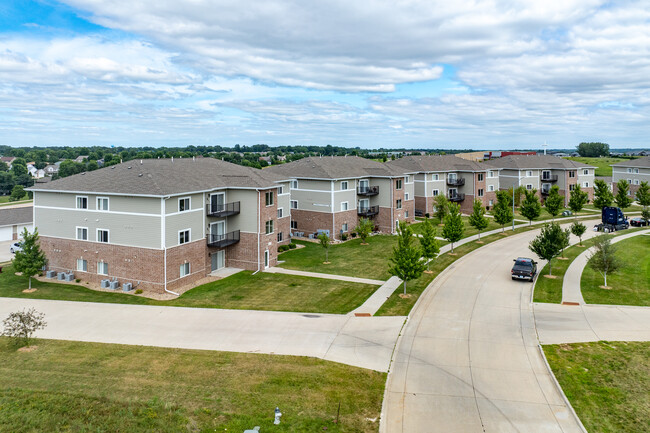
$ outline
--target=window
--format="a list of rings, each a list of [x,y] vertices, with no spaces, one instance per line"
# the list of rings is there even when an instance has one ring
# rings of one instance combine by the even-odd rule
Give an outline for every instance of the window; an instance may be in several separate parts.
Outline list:
[[[589,182],[585,181],[584,183],[583,181],[583,187],[587,188],[588,186],[589,188]]]
[[[569,178],[575,178],[575,171],[569,171]]]
[[[403,199],[408,200],[409,200],[409,193],[405,193],[405,198]]]
[[[478,173],[477,176],[477,181],[479,181],[479,182],[484,180],[484,174],[482,173]]]
[[[342,224],[342,226],[341,231],[345,233],[349,232],[348,231],[348,225],[349,224],[346,223]]]
[[[290,186],[291,189],[298,189],[298,180],[292,180]]]
[[[97,210],[102,211],[108,211],[109,209],[109,199],[106,197],[98,197],[97,200]]]
[[[280,231],[277,235],[277,242],[282,242],[283,240],[283,233],[281,232]]]
[[[265,226],[265,233],[268,234],[272,234],[274,230],[274,221],[272,220],[268,220],[270,221],[266,221]]]
[[[292,220],[290,225],[291,229],[298,229],[298,226],[297,221],[293,220]]]
[[[434,196],[434,197],[439,195],[439,191],[438,189],[434,189],[432,192],[432,196]]]
[[[190,264],[189,262],[180,265],[179,274],[180,272],[180,278],[187,276],[190,274]]]
[[[633,172],[632,168],[627,168],[627,173],[632,173]]]
[[[97,229],[97,242],[108,243],[109,241],[109,231],[104,229]]]
[[[439,179],[439,174],[432,174],[432,181],[438,181]]]
[[[341,211],[347,211],[349,207],[349,202],[345,201],[347,202],[341,202]]]
[[[482,189],[478,189],[478,197],[483,197],[484,195],[484,190]]]
[[[494,175],[494,171],[488,171],[488,177],[491,178],[495,177]]]
[[[532,177],[533,175],[533,171],[528,170],[530,171],[526,171],[526,177]]]
[[[77,265],[76,270],[78,271],[87,272],[87,260],[81,259],[77,259]]]
[[[395,187],[397,190],[401,190],[402,188],[402,181],[403,183],[402,179],[397,179],[395,183]]]
[[[396,202],[396,209],[401,209],[402,207],[402,201],[401,199],[397,199]]]
[[[411,183],[411,179],[410,175],[407,175],[405,178],[405,182],[407,183]]]
[[[407,209],[405,212],[405,218],[408,218],[409,216],[409,212]]]
[[[283,186],[279,186],[277,189],[277,191],[278,195],[282,195],[283,193]]]
[[[180,212],[189,211],[190,209],[190,200],[189,196],[184,198],[179,198],[178,203],[178,211]]]
[[[184,244],[190,242],[190,229],[187,229],[179,231],[179,245]]]
[[[634,169],[634,174],[638,174],[639,173],[639,169],[637,168]]]
[[[531,184],[527,184],[526,187],[527,190],[531,190],[533,189],[533,185]]]
[[[282,218],[283,216],[283,208],[278,208],[277,211],[277,218]]]
[[[108,275],[108,264],[102,261],[101,261],[97,263],[97,273],[101,275]]]
[[[265,194],[265,202],[266,206],[271,206],[274,204],[274,200],[273,191],[267,191]]]
[[[296,200],[291,200],[290,205],[291,209],[298,209],[298,201]]]
[[[348,181],[342,181],[340,185],[340,189],[343,190],[347,190],[348,188]]]
[[[88,207],[88,198],[84,196],[77,196],[76,199],[76,208],[79,209],[87,209]]]
[[[488,185],[488,190],[489,192],[493,192],[494,190],[494,185]]]
[[[589,171],[588,169],[584,169],[583,171],[583,175],[589,175]]]
[[[632,183],[632,179],[627,179],[627,183],[631,185]]]
[[[493,206],[494,201],[493,200],[489,200],[488,204],[489,206]]]
[[[640,183],[638,179],[635,179],[634,181],[634,185],[639,185]]]
[[[575,190],[576,185],[574,184],[570,184],[569,187],[569,191],[571,191]],[[550,188],[546,189],[549,190],[550,190]]]
[[[77,230],[76,235],[76,239],[79,240],[88,240],[88,228],[84,227],[77,227],[76,230]]]

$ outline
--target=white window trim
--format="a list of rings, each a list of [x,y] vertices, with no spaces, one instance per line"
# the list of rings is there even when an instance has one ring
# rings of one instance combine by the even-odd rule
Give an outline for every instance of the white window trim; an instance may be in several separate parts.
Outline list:
[[[440,194],[440,193],[439,189],[435,189],[433,190],[432,191],[432,197],[434,197]]]
[[[407,192],[406,191],[404,195],[404,199],[405,201],[409,200],[409,193]]]
[[[178,234],[177,239],[178,245],[183,245],[191,242],[192,237],[191,234],[191,228],[185,228],[187,229],[182,229],[178,231]],[[182,243],[180,241],[180,234],[186,232],[188,232],[189,233],[188,240]]]
[[[265,235],[270,235],[275,233],[275,228],[276,224],[275,224],[273,219],[265,221]],[[272,226],[272,231],[267,233],[267,225],[270,221]]]
[[[290,203],[290,209],[298,209],[298,200],[291,200]],[[294,204],[295,202],[295,206],[294,208]]]
[[[86,259],[78,258],[77,261],[76,267],[76,271],[84,272],[88,272],[87,269],[87,261]],[[85,265],[86,263],[85,269],[79,267],[80,263],[82,263],[82,265],[85,261]]]
[[[494,192],[494,185],[488,185],[488,192]]]
[[[341,231],[344,233],[346,233],[350,230],[349,229],[348,223],[343,223],[341,227]]]
[[[590,182],[587,181],[583,182],[583,186],[584,188],[588,188],[589,187],[589,183]]]
[[[438,181],[440,180],[439,175],[440,174],[432,174],[432,179],[430,180],[434,181]]]
[[[277,208],[278,218],[282,218],[286,216],[284,213],[283,207],[279,207]]]
[[[275,202],[275,196],[273,195],[273,191],[266,191],[265,194],[265,206],[268,207],[274,206]],[[271,194],[271,204],[266,204],[268,200],[267,199],[270,193]]]
[[[533,188],[533,184],[526,184],[526,189],[528,190],[532,190]]]
[[[278,186],[277,189],[277,193],[278,195],[282,195],[284,194],[284,190],[283,186]]]
[[[414,176],[412,177],[411,175],[407,175],[405,178],[405,184],[410,184],[414,182]]]
[[[340,209],[341,211],[345,211],[349,210],[349,203],[348,201],[344,201],[340,203]],[[343,207],[344,203],[345,205],[345,210]]]
[[[527,170],[526,173],[526,177],[533,177],[533,171],[529,170]]]
[[[106,212],[110,211],[110,201],[109,197],[105,197],[101,196],[103,197],[96,197],[96,209],[97,211]],[[107,205],[107,209],[101,209],[99,208],[99,204],[101,200],[106,200]]]
[[[187,197],[179,197],[178,200],[177,211],[180,212],[187,212],[191,210],[191,197],[189,196],[185,196]],[[180,202],[184,200],[188,200],[188,208],[184,210],[181,211],[180,206]]]
[[[340,184],[340,190],[348,190],[349,188],[349,182],[347,181],[341,181]],[[344,185],[345,183],[345,187],[344,189]]]
[[[485,193],[484,189],[483,188],[479,188],[477,191],[477,196],[479,197],[483,197]]]
[[[179,267],[179,278],[183,278],[189,276],[191,273],[191,266],[190,262],[188,262],[181,264]],[[187,265],[187,272],[183,275],[182,269],[183,271]]]
[[[84,196],[78,195],[77,197],[76,195],[75,203],[76,209],[88,210],[88,196]],[[79,207],[79,198],[85,198],[86,200],[86,206],[85,208]]]
[[[77,240],[88,241],[88,227],[76,226],[75,233],[75,239]],[[86,231],[86,239],[80,239],[78,235],[79,235],[78,229],[85,229]]]
[[[101,243],[110,243],[110,233],[109,229],[97,228],[96,231],[96,242]],[[104,242],[100,241],[99,231],[106,231],[107,233],[107,242]]]
[[[400,199],[396,199],[396,205],[395,203],[396,209],[402,209],[403,205],[402,200]]]
[[[589,169],[584,169],[583,171],[583,175],[589,175]]]
[[[103,270],[104,266],[101,266],[102,269],[100,271],[100,264],[105,265],[107,268],[108,264],[108,263],[103,261],[99,261],[98,263],[97,261],[97,274],[100,275],[108,275],[108,272],[103,272]]]
[[[290,183],[290,189],[299,189],[299,183],[297,179],[295,180],[291,180]],[[295,183],[295,187],[294,185]]]
[[[478,182],[482,182],[484,181],[486,176],[485,177],[484,173],[477,173],[477,180]],[[482,180],[481,178],[482,176]]]
[[[494,171],[490,170],[489,172],[488,170],[488,176],[486,177],[490,178],[494,178],[495,177],[494,175]]]

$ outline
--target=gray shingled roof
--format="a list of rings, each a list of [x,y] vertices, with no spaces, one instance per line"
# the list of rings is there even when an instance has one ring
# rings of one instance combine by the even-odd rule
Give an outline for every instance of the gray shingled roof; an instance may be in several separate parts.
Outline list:
[[[310,179],[338,179],[368,177],[391,177],[402,176],[407,173],[413,173],[414,171],[405,170],[398,167],[391,167],[386,164],[371,160],[355,156],[337,156],[335,157],[310,157],[291,162],[270,167],[264,170],[272,172],[288,177]]]
[[[650,156],[646,156],[648,157],[644,157],[632,160],[623,161],[615,164],[611,164],[612,167],[631,167],[650,168]]]
[[[497,168],[510,169],[568,169],[591,168],[595,167],[580,162],[569,160],[550,155],[509,155],[504,157],[488,161],[486,164]]]
[[[390,166],[396,167],[414,172],[436,172],[459,171],[485,171],[493,168],[481,163],[461,158],[454,155],[411,155],[385,163]]]
[[[75,175],[43,184],[37,184],[26,190],[39,191],[60,191],[136,195],[162,196],[222,188],[267,188],[277,186],[276,183],[285,179],[267,171],[238,165],[211,158],[199,158],[195,159],[154,159],[134,160],[97,170]]]
[[[0,209],[0,226],[4,226],[21,224],[25,224],[32,223],[33,219],[33,209],[32,205],[27,207],[23,207],[4,209]]]

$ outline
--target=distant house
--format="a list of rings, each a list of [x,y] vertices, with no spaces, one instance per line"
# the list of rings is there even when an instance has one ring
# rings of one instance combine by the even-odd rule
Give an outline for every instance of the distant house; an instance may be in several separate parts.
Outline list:
[[[74,159],[74,162],[80,163],[84,163],[87,159],[88,161],[88,156],[81,155]]]
[[[630,185],[630,195],[635,195],[639,187],[641,182],[647,181],[650,182],[650,157],[643,157],[637,159],[629,160],[625,160],[611,165],[613,171],[612,182],[614,193],[617,193],[617,183],[621,180],[626,180]]]
[[[55,174],[58,174],[59,168],[60,167],[56,164],[50,164],[52,165],[47,165],[44,169],[46,175],[51,176]]]
[[[17,158],[15,157],[0,157],[0,161],[1,161],[7,164],[8,167],[11,168],[13,161]]]
[[[269,165],[271,165],[272,161],[272,158],[268,156],[261,156],[257,159],[261,162],[265,162]]]
[[[31,206],[25,207],[5,209],[0,209],[0,241],[4,241],[17,240],[24,228],[27,228],[29,232],[33,231],[33,209]]]

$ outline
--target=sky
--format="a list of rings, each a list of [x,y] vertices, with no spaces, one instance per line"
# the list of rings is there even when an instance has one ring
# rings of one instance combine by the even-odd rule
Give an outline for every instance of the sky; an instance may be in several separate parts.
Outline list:
[[[650,148],[650,6],[647,1],[557,0],[431,0],[347,1],[103,0],[1,0],[0,5],[0,144],[19,146],[162,146],[259,144],[280,145],[334,145],[365,148],[536,149],[546,142],[549,148],[572,148],[582,141],[602,141],[614,148]]]

